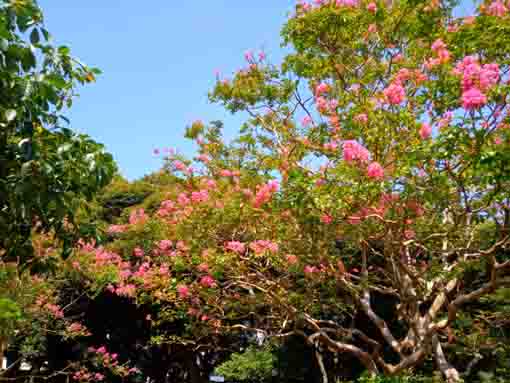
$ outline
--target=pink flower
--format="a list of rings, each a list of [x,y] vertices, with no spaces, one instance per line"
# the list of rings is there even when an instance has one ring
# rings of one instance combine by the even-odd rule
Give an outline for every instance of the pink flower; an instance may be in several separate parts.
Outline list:
[[[139,247],[137,247],[133,249],[133,254],[135,257],[139,257],[140,258],[144,256],[144,250]]]
[[[478,109],[487,103],[487,97],[478,89],[473,87],[462,94],[462,101],[463,107],[467,110],[473,110]]]
[[[189,289],[186,285],[181,285],[177,286],[177,291],[178,293],[180,298],[183,299],[187,298],[190,294]]]
[[[136,286],[132,284],[128,284],[126,285],[122,285],[118,287],[115,291],[115,292],[118,296],[133,297],[135,296],[136,290]]]
[[[251,51],[246,51],[244,54],[245,60],[249,62],[250,62],[254,61],[253,52]]]
[[[201,154],[196,158],[200,161],[204,163],[208,163],[210,161],[209,157],[205,154]]]
[[[215,279],[208,275],[201,278],[200,283],[203,287],[210,288],[216,286],[216,284]]]
[[[382,180],[384,177],[384,170],[382,166],[377,162],[373,162],[368,166],[367,171],[367,173],[368,177],[374,179],[378,180]]]
[[[368,33],[372,34],[377,32],[377,28],[376,24],[370,24],[368,28]]]
[[[324,149],[330,151],[335,151],[338,147],[338,143],[335,141],[330,141],[332,142],[328,142],[323,145]]]
[[[415,238],[416,235],[414,231],[410,229],[408,229],[404,231],[404,237],[407,239],[411,239]]]
[[[336,0],[336,5],[339,7],[356,7],[359,5],[359,1],[357,0]]]
[[[131,212],[129,219],[129,224],[134,225],[141,223],[144,223],[148,218],[143,208],[139,208],[141,209],[136,209]]]
[[[215,180],[211,179],[208,179],[205,184],[206,188],[210,190],[213,190],[217,188],[217,184]]]
[[[438,128],[441,129],[449,125],[451,122],[453,118],[453,113],[450,111],[448,111],[439,119],[438,124]]]
[[[432,50],[436,52],[440,51],[441,50],[446,49],[446,44],[440,39],[436,39],[438,40],[435,40],[431,47]]]
[[[182,162],[178,160],[177,160],[173,162],[173,166],[174,166],[176,170],[181,171],[185,171],[187,169],[186,165]]]
[[[70,324],[67,329],[70,333],[79,333],[86,329],[85,328],[82,324],[81,324],[77,322],[74,322]]]
[[[388,102],[393,105],[397,105],[401,103],[405,100],[406,96],[405,94],[405,90],[400,83],[396,82],[398,83],[393,83],[386,88],[383,92]]]
[[[220,176],[225,177],[230,177],[232,176],[232,172],[231,171],[227,169],[224,169],[220,171]]]
[[[331,224],[333,222],[333,218],[329,215],[327,214],[323,214],[320,219],[322,223],[327,224]]]
[[[258,190],[255,196],[254,207],[259,208],[263,205],[267,203],[271,200],[273,194],[277,192],[279,188],[279,184],[277,180],[273,180],[258,188]]]
[[[306,127],[310,125],[313,121],[311,117],[310,116],[306,116],[302,119],[301,124],[305,127]]]
[[[198,192],[192,192],[191,199],[192,202],[197,203],[205,202],[208,200],[209,196],[208,191],[206,190],[202,190]]]
[[[102,346],[96,350],[96,353],[101,354],[105,354],[107,351],[105,346]]]
[[[501,2],[502,1],[496,0],[491,3],[491,4],[487,10],[487,14],[492,16],[503,17],[508,12],[508,8]]]
[[[377,7],[376,3],[372,2],[367,5],[367,10],[371,13],[376,13],[377,9]]]
[[[321,83],[316,87],[315,92],[316,96],[320,96],[320,95],[328,92],[329,90],[329,85],[325,83]]]
[[[197,270],[200,272],[208,273],[209,271],[209,265],[206,263],[202,263],[197,266]]]
[[[158,246],[159,250],[163,251],[167,251],[171,249],[173,246],[173,242],[170,240],[161,240],[158,244]]]
[[[366,124],[368,121],[368,117],[366,113],[362,113],[355,116],[354,120],[361,124]]]
[[[239,254],[243,254],[245,251],[245,244],[241,243],[243,242],[235,241],[230,241],[225,244],[225,248],[228,250],[230,250]]]
[[[308,265],[304,267],[304,273],[307,275],[311,275],[318,272],[319,271],[317,267]]]
[[[108,234],[116,234],[125,232],[127,230],[127,226],[125,225],[110,225],[107,230]]]
[[[325,179],[323,178],[321,178],[319,179],[315,182],[315,185],[318,187],[325,185],[327,183]]]
[[[498,64],[495,63],[483,65],[480,71],[479,76],[479,81],[481,90],[485,90],[489,89],[495,85],[496,85],[499,80],[499,68]]]
[[[189,204],[190,202],[190,200],[185,193],[180,193],[178,196],[177,200],[180,205],[185,206]]]
[[[278,252],[279,247],[278,244],[270,241],[264,240],[259,240],[252,242],[249,246],[251,250],[252,250],[257,254],[261,254],[267,251],[274,253]]]
[[[291,265],[293,265],[297,263],[298,261],[298,259],[296,255],[289,254],[287,255],[286,256],[287,262]]]
[[[400,53],[399,53],[392,57],[393,62],[397,63],[401,62],[404,58],[404,56]]]
[[[364,162],[368,161],[370,154],[368,150],[354,140],[348,140],[343,142],[343,157],[346,162],[351,162],[357,160]]]
[[[421,138],[424,140],[429,138],[430,137],[432,132],[432,128],[430,124],[426,123],[423,123],[421,126],[419,133]]]

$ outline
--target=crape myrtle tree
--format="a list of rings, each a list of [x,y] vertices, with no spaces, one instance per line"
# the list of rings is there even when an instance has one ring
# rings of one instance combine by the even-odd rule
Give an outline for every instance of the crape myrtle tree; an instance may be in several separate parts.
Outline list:
[[[498,0],[482,4],[473,16],[454,18],[455,2],[422,0],[383,2],[342,0],[299,3],[282,30],[283,41],[292,49],[280,66],[269,65],[263,52],[246,52],[247,66],[228,79],[219,75],[209,98],[232,112],[248,116],[235,142],[224,144],[219,123],[193,123],[185,134],[199,145],[199,154],[192,161],[170,152],[164,167],[182,180],[151,197],[108,229],[114,240],[106,246],[83,242],[68,260],[63,272],[84,283],[89,292],[106,292],[128,298],[150,312],[151,340],[154,345],[184,344],[197,354],[220,346],[217,340],[226,334],[251,333],[268,340],[298,337],[312,347],[325,383],[329,377],[325,356],[358,359],[369,375],[397,375],[411,372],[432,361],[448,382],[457,382],[474,367],[472,363],[457,364],[449,350],[465,308],[507,294],[510,283],[509,228],[510,123],[507,104],[510,36],[509,4]],[[91,376],[84,370],[76,379],[86,380]]]

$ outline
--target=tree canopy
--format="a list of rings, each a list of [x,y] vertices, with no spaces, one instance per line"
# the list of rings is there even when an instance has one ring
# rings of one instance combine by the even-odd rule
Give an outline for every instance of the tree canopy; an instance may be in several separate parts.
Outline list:
[[[270,63],[264,52],[245,52],[246,66],[228,78],[218,77],[209,99],[247,118],[233,142],[223,140],[221,121],[191,123],[185,134],[200,148],[193,159],[165,150],[162,170],[131,184],[118,177],[91,202],[88,213],[80,212],[72,201],[89,197],[108,181],[115,167],[96,144],[69,146],[56,139],[76,140],[65,131],[42,127],[58,123],[59,102],[51,103],[55,113],[33,106],[30,111],[35,127],[26,138],[13,122],[27,117],[25,102],[7,104],[5,116],[11,118],[13,148],[44,148],[63,163],[57,174],[45,169],[42,182],[58,182],[49,201],[62,200],[67,209],[41,203],[24,222],[31,228],[35,216],[44,226],[42,233],[28,238],[44,271],[23,273],[4,261],[2,287],[13,296],[4,302],[7,324],[4,337],[33,367],[27,376],[81,381],[206,381],[213,369],[233,379],[292,381],[294,372],[282,365],[303,356],[312,380],[330,381],[360,378],[363,382],[446,381],[509,381],[510,335],[510,193],[510,118],[508,114],[510,25],[509,5],[498,0],[481,4],[474,16],[454,17],[455,1],[390,1],[326,0],[298,4],[282,30],[282,40],[291,51],[279,65]],[[49,66],[67,85],[49,87],[66,99],[71,83],[85,81],[96,72],[74,62],[62,49],[45,48],[35,36],[26,47],[38,46],[63,60]],[[84,222],[94,222],[99,235],[80,238],[64,259],[59,250],[66,240],[56,235],[78,211]],[[22,156],[9,171],[22,177],[23,169],[32,171],[26,182],[35,187],[34,167]],[[35,146],[38,129],[59,144]],[[23,206],[24,196],[17,193],[19,199],[7,206]],[[38,78],[18,68],[15,76]],[[18,8],[6,5],[6,16]],[[64,154],[75,147],[79,154]]]

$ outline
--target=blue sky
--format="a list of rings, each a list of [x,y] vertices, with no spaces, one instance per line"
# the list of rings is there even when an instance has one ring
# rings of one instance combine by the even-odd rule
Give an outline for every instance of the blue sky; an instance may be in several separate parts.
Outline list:
[[[153,147],[178,147],[184,154],[192,154],[194,150],[190,143],[182,137],[187,124],[196,119],[207,121],[220,119],[226,122],[226,134],[231,137],[239,126],[240,119],[231,116],[218,105],[210,105],[207,100],[207,93],[214,83],[215,68],[227,75],[244,65],[243,55],[246,50],[264,48],[272,62],[281,59],[279,31],[296,0],[270,0],[248,1],[220,0],[160,0],[144,1],[122,0],[91,0],[85,1],[39,0],[45,15],[45,21],[57,44],[69,44],[74,55],[86,63],[100,68],[103,72],[96,83],[80,89],[80,97],[67,114],[74,130],[91,135],[95,140],[103,143],[114,156],[123,175],[132,180],[160,168],[161,160],[152,156]]]
[[[103,72],[96,83],[82,88],[73,108],[67,113],[75,130],[91,135],[95,140],[103,143],[114,156],[123,175],[132,180],[159,168],[162,161],[151,153],[155,147],[177,147],[183,154],[192,155],[195,150],[189,141],[183,139],[184,128],[193,120],[200,119],[204,121],[223,120],[227,137],[233,137],[242,119],[231,116],[218,105],[210,105],[207,100],[207,93],[214,84],[214,72],[217,68],[226,76],[244,65],[244,51],[264,48],[270,61],[277,62],[282,58],[279,31],[297,0],[260,0],[256,1],[238,0],[157,0],[145,1],[123,0],[38,0],[45,14],[46,24],[58,44],[70,45],[74,54],[87,64],[99,67]],[[472,7],[472,0],[464,0],[458,13],[466,15]]]

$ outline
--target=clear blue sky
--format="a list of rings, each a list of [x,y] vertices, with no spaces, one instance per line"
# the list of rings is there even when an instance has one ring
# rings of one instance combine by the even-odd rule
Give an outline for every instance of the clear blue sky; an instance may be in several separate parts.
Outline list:
[[[297,0],[155,0],[145,1],[123,0],[38,0],[44,12],[48,29],[52,32],[56,43],[69,45],[75,55],[88,64],[99,67],[104,72],[97,82],[81,89],[79,98],[68,115],[75,130],[88,134],[105,145],[114,156],[123,175],[132,180],[159,168],[162,161],[152,155],[154,147],[176,147],[189,156],[194,153],[194,147],[182,137],[186,125],[197,118],[205,121],[218,120],[225,121],[227,137],[232,137],[242,120],[238,117],[232,117],[219,106],[208,104],[207,93],[214,83],[214,70],[218,69],[227,75],[244,65],[243,55],[246,50],[264,48],[271,62],[278,62],[282,56],[279,31]],[[464,0],[459,13],[464,15],[472,6],[472,0]]]
[[[74,55],[86,63],[104,70],[96,83],[82,88],[73,108],[67,114],[75,130],[91,135],[96,140],[103,143],[114,156],[123,175],[130,179],[134,179],[159,168],[162,162],[151,154],[154,147],[178,147],[184,154],[192,154],[194,150],[190,143],[182,137],[186,125],[197,118],[206,121],[219,119],[225,121],[227,134],[231,137],[239,125],[240,118],[233,118],[218,105],[210,105],[207,100],[207,93],[214,83],[215,68],[227,75],[244,65],[243,55],[246,50],[264,48],[272,62],[281,59],[279,31],[296,0],[263,0],[255,1],[215,0],[158,0],[144,1],[122,0],[91,0],[85,1],[39,0],[45,15],[45,21],[57,44],[69,44]]]

